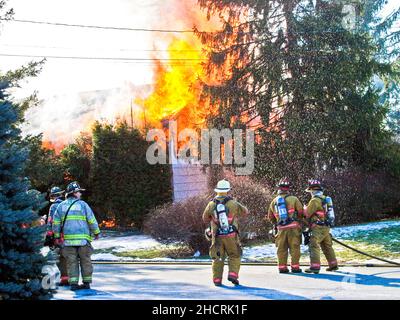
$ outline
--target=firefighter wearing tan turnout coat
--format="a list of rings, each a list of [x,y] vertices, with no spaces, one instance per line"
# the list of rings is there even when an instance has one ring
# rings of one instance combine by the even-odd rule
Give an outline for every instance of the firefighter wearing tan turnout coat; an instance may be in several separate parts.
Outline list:
[[[298,198],[289,194],[290,186],[290,182],[285,177],[278,182],[278,196],[272,201],[268,210],[267,218],[276,228],[278,232],[275,236],[275,243],[277,248],[278,264],[279,273],[288,273],[289,271],[287,266],[289,251],[291,258],[291,271],[294,273],[298,273],[302,272],[299,262],[300,258],[300,249],[302,233],[303,215],[303,206]]]
[[[227,195],[230,190],[230,183],[225,180],[219,181],[215,190],[218,194],[206,207],[203,214],[203,221],[206,223],[211,223],[211,245],[209,254],[213,261],[212,265],[213,277],[213,281],[216,286],[222,285],[222,281],[224,262],[227,256],[229,268],[228,278],[233,284],[238,285],[239,272],[241,261],[241,257],[242,251],[239,236],[239,232],[238,217],[249,214],[247,208]]]
[[[338,264],[335,253],[333,248],[332,237],[330,233],[330,228],[334,222],[333,204],[331,198],[324,195],[323,193],[323,189],[319,180],[310,180],[306,192],[310,192],[312,197],[305,210],[305,214],[309,222],[311,231],[309,247],[310,255],[310,268],[304,271],[308,273],[319,273],[320,267],[320,248],[328,261],[329,267],[325,270],[330,271],[334,271],[338,269]]]

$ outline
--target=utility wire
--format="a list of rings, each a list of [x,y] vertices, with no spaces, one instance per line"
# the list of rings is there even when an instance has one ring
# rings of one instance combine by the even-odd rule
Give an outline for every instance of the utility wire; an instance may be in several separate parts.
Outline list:
[[[78,50],[82,49],[89,50],[109,50],[110,48],[82,47],[71,47],[49,46],[34,45],[12,44],[0,44],[0,47],[26,48],[45,49],[56,49],[69,50],[73,50],[77,49]],[[194,50],[187,50],[165,49],[135,49],[119,48],[121,49],[117,49],[117,51],[126,52],[202,52],[202,50],[198,49],[199,50],[192,49]]]
[[[111,30],[133,31],[148,32],[174,33],[193,33],[193,30],[178,30],[160,29],[140,28],[118,27],[107,26],[89,25],[78,24],[60,23],[56,22],[36,21],[32,20],[14,19],[4,19],[3,17],[2,21],[6,21],[22,23],[49,25],[69,27],[88,28],[96,29]]]
[[[14,54],[0,53],[0,56],[17,57],[38,58],[61,59],[66,59],[89,60],[104,60],[127,61],[142,61],[146,62],[148,61],[152,62],[157,61],[166,61],[179,62],[184,61],[182,62],[189,61],[205,61],[208,59],[186,58],[134,58],[112,57],[100,57],[68,56],[46,55],[36,55],[18,54]]]

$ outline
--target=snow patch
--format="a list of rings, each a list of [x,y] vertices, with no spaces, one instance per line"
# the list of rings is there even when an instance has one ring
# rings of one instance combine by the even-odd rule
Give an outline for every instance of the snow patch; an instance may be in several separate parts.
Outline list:
[[[116,252],[122,252],[138,250],[149,249],[163,246],[162,244],[149,236],[141,235],[131,235],[133,236],[115,237],[110,237],[102,238],[92,243],[94,250],[109,249],[115,248],[111,251]]]
[[[353,236],[356,233],[361,233],[359,232],[367,233],[372,232],[377,230],[381,230],[387,228],[391,228],[400,226],[400,220],[394,220],[396,221],[391,220],[393,221],[383,221],[364,224],[358,225],[354,225],[331,228],[331,232],[333,236],[334,237],[340,239],[340,238],[349,237]]]
[[[97,254],[93,254],[91,258],[92,260],[101,261],[132,261],[133,259],[134,258],[126,257],[120,257],[116,256],[111,253],[101,253]]]
[[[276,257],[276,248],[275,244],[271,243],[269,243],[264,245],[251,247],[245,247],[243,251],[243,260],[251,260],[251,261],[269,258],[271,258],[275,259]],[[308,246],[301,245],[301,252],[304,253],[308,252]]]

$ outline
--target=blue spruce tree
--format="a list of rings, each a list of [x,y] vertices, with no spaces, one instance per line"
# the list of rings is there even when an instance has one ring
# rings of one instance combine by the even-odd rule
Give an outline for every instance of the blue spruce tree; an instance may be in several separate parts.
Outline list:
[[[28,151],[21,146],[20,130],[17,128],[23,117],[23,106],[12,102],[7,93],[10,84],[0,78],[0,299],[41,299],[46,297],[47,293],[42,287],[42,268],[45,262],[45,258],[40,251],[43,246],[44,228],[38,222],[39,217],[37,212],[43,204],[43,198],[36,190],[30,190],[29,180],[23,176],[24,165],[28,158]]]

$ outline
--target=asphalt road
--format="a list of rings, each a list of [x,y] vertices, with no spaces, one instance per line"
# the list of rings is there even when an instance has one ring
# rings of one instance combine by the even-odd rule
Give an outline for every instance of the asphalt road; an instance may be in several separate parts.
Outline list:
[[[240,286],[235,287],[225,279],[222,287],[214,287],[211,278],[211,266],[207,265],[139,265],[96,265],[93,279],[92,290],[75,293],[71,291],[66,287],[59,288],[54,296],[55,299],[114,299],[123,300],[184,299],[209,300],[218,299],[231,300],[238,299],[253,300],[257,299],[300,300],[310,299],[315,300],[349,299],[400,300],[400,268],[356,267],[344,267],[335,272],[326,272],[323,268],[320,274],[278,274],[276,267],[266,266],[242,266],[240,273]],[[224,279],[227,277],[227,266],[225,269]]]

